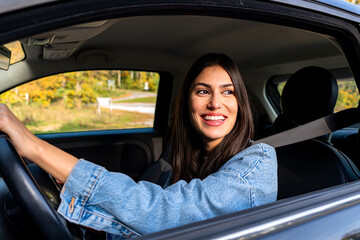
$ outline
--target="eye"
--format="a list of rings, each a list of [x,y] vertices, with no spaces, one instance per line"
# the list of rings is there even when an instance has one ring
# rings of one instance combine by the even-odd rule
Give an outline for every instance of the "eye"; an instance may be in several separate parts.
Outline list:
[[[197,89],[196,94],[204,95],[202,94],[209,94],[209,91],[205,89],[200,89],[202,90],[198,90]]]
[[[233,95],[234,93],[234,91],[232,90],[225,90],[223,93],[226,95]]]

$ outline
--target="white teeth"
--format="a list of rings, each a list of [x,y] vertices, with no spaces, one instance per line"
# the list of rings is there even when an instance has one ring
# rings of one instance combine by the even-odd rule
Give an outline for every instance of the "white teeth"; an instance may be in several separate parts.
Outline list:
[[[223,120],[221,121],[225,120],[225,117],[223,116],[212,116],[206,115],[208,116],[204,116],[204,119],[207,121],[214,121]]]

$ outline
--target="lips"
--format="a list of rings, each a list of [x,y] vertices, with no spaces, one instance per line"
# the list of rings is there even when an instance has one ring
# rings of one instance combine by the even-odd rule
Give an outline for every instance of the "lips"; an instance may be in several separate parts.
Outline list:
[[[224,121],[225,119],[225,117],[221,115],[219,116],[214,116],[207,115],[203,116],[203,119],[207,121],[220,121],[218,120]]]
[[[223,124],[227,117],[225,115],[219,114],[204,114],[200,116],[206,124],[213,126],[218,126],[222,124]]]

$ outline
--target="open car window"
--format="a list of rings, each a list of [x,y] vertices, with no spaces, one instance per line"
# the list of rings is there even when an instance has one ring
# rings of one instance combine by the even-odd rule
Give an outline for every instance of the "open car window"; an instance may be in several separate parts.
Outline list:
[[[0,101],[7,104],[27,127],[34,133],[52,133],[82,131],[116,129],[143,128],[153,128],[154,120],[155,106],[159,81],[159,74],[154,72],[118,70],[97,70],[95,71],[85,71],[69,72],[45,77],[22,85],[14,88],[0,95]]]

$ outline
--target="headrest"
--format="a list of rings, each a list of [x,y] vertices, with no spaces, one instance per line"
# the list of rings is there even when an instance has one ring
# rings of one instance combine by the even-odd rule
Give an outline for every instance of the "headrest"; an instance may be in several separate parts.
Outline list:
[[[281,98],[281,103],[282,111],[290,121],[300,124],[300,125],[333,113],[338,94],[338,86],[335,77],[327,70],[320,67],[311,66],[300,69],[292,75],[285,84]]]

